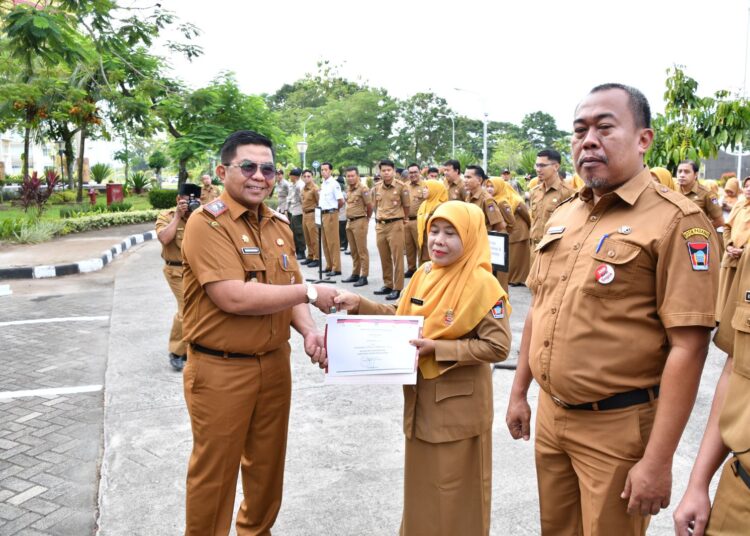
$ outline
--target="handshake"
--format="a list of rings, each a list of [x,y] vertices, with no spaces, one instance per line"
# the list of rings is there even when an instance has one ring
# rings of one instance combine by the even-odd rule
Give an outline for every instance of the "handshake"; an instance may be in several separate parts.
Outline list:
[[[359,309],[360,296],[356,294],[343,290],[338,289],[325,285],[313,285],[317,293],[317,298],[314,304],[322,312],[326,314],[332,314],[340,311],[355,312]],[[325,347],[324,337],[314,329],[303,332],[304,345],[306,354],[310,357],[312,363],[317,365],[322,369],[326,369],[328,362]]]

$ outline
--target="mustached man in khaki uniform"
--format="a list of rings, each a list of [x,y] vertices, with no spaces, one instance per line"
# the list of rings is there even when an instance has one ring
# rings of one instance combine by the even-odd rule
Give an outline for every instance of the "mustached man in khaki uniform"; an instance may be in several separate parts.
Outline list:
[[[407,270],[403,277],[409,278],[416,272],[418,256],[420,250],[417,223],[417,217],[419,208],[426,198],[426,193],[423,180],[421,178],[419,166],[413,163],[407,167],[408,177],[408,182],[406,183],[409,193],[410,204],[409,211],[409,219],[405,226],[405,243],[407,263]]]
[[[315,209],[318,205],[319,201],[319,189],[313,179],[312,171],[305,169],[302,174],[302,179],[304,186],[301,193],[302,203],[302,217],[303,231],[307,254],[307,260],[306,265],[309,267],[318,267],[320,262],[319,249],[319,229],[315,222]]]
[[[343,280],[344,283],[354,283],[355,287],[368,285],[369,265],[369,253],[367,247],[367,239],[369,224],[373,209],[370,192],[367,186],[362,184],[357,167],[353,166],[345,170],[348,187],[346,211],[346,232],[353,263],[353,268],[351,276]]]
[[[449,160],[444,163],[444,180],[446,188],[448,192],[448,200],[464,200],[467,193],[464,183],[464,181],[461,177],[461,171],[460,162],[456,160]]]
[[[691,160],[685,160],[678,165],[676,180],[679,186],[680,192],[697,205],[707,216],[715,228],[719,228],[724,224],[722,207],[717,195],[699,183],[697,179],[699,167],[698,164]]]
[[[169,339],[169,357],[171,366],[178,371],[182,371],[187,355],[186,345],[183,339],[183,311],[184,307],[183,294],[183,271],[181,250],[186,222],[195,207],[190,204],[192,195],[194,204],[200,196],[201,188],[194,184],[186,184],[181,186],[178,192],[176,208],[162,211],[157,218],[155,229],[157,237],[162,245],[162,257],[165,262],[163,273],[177,302],[177,310],[173,318]]]
[[[560,152],[546,148],[538,153],[535,165],[539,180],[529,193],[531,220],[531,259],[532,265],[536,254],[536,249],[544,234],[547,222],[557,206],[563,201],[573,195],[575,191],[567,186],[560,178],[558,172],[561,160]]]
[[[199,196],[201,204],[206,204],[214,200],[219,197],[220,193],[218,188],[212,184],[211,175],[206,174],[201,177],[202,185],[200,189],[200,196]]]
[[[716,345],[728,354],[722,373],[715,390],[714,398],[703,439],[684,495],[674,514],[675,534],[679,536],[717,536],[744,535],[750,530],[750,256],[744,254],[740,259],[727,301],[721,313],[719,329],[714,338]],[[709,495],[709,488],[712,478],[723,462],[723,468],[712,507]]]
[[[184,374],[184,392],[193,435],[193,446],[188,468],[186,491],[186,536],[226,535],[230,533],[238,474],[241,470],[244,496],[236,518],[236,533],[241,536],[269,534],[281,504],[291,387],[290,364],[290,326],[303,335],[305,351],[315,364],[325,360],[324,340],[312,320],[307,302],[332,307],[335,289],[304,284],[295,255],[292,233],[287,218],[263,205],[273,188],[275,168],[271,141],[253,131],[239,131],[230,135],[223,145],[217,174],[226,186],[220,198],[196,211],[187,223],[183,248],[185,302],[184,325],[185,339],[190,343]]]
[[[543,534],[604,535],[644,535],[650,518],[670,503],[673,456],[693,406],[714,322],[719,265],[717,238],[704,214],[683,196],[653,181],[643,158],[653,139],[648,102],[640,91],[618,83],[596,86],[576,107],[572,143],[573,161],[586,186],[552,213],[526,283],[534,296],[525,324],[506,420],[512,437],[528,439],[530,414],[526,393],[533,377],[541,388],[536,421],[535,454]]]
[[[377,246],[381,263],[384,285],[381,289],[373,292],[377,295],[386,295],[386,300],[395,300],[399,298],[404,282],[404,228],[408,218],[410,202],[408,190],[404,184],[395,178],[395,164],[390,160],[385,159],[380,162],[379,167],[382,180],[373,188],[375,200]]]

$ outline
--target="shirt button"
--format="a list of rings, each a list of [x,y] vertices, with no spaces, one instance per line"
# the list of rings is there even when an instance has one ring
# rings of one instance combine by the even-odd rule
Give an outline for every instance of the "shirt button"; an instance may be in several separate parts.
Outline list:
[[[542,377],[542,380],[546,382],[547,380],[547,376],[546,374],[542,374],[541,379]]]
[[[568,278],[567,277],[564,273],[561,277],[561,280],[564,281]]]
[[[553,307],[550,312],[552,313],[550,314],[556,314],[557,310],[557,309]]]
[[[607,253],[607,256],[611,258],[613,258],[615,256],[615,252],[613,250],[609,250]]]
[[[577,251],[580,247],[580,245],[576,243],[575,245],[574,243],[573,250]]]
[[[550,343],[548,340],[545,340],[543,344],[545,348],[546,347],[549,347]]]
[[[598,220],[598,217],[596,215],[592,215],[590,218],[590,221],[594,222]]]

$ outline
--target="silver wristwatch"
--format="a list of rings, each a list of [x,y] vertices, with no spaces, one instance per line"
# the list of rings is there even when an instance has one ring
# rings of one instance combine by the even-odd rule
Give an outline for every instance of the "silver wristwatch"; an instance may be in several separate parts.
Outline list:
[[[314,305],[317,300],[318,296],[317,290],[316,290],[315,286],[310,284],[306,284],[306,291],[307,303]]]

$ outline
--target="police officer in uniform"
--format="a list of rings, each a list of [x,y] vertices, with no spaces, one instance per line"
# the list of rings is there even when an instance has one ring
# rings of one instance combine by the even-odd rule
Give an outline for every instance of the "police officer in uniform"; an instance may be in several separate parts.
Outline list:
[[[384,286],[373,293],[377,295],[386,295],[387,300],[397,300],[403,287],[404,275],[404,229],[409,213],[409,192],[405,185],[395,178],[395,165],[393,161],[385,159],[380,161],[379,168],[382,179],[374,188],[376,219],[376,228],[377,246],[381,262]]]
[[[367,238],[370,218],[373,210],[370,192],[367,186],[362,183],[356,166],[346,168],[346,180],[348,185],[346,211],[347,222],[346,227],[347,238],[351,252],[353,267],[352,275],[341,281],[345,283],[354,283],[355,287],[368,285],[369,265],[369,253],[367,247]]]
[[[201,204],[205,204],[214,200],[219,197],[220,193],[217,187],[212,184],[211,176],[205,173],[201,178],[202,183],[202,187],[200,189],[200,196],[196,195],[196,199],[199,197]]]
[[[231,133],[223,145],[217,173],[226,187],[220,198],[196,211],[187,223],[183,248],[185,301],[184,332],[188,347],[188,360],[184,370],[184,390],[193,436],[193,447],[188,467],[186,490],[186,536],[226,535],[230,533],[238,472],[242,474],[244,496],[236,518],[236,534],[270,534],[281,503],[291,386],[290,365],[290,326],[302,334],[305,350],[315,364],[325,361],[324,342],[311,317],[307,303],[332,308],[335,289],[304,284],[295,255],[288,220],[262,203],[273,189],[275,170],[271,140],[249,130]]]
[[[536,252],[536,248],[544,234],[546,224],[558,204],[573,195],[574,190],[568,187],[559,177],[558,172],[561,161],[561,156],[559,152],[551,149],[546,149],[537,153],[537,157],[535,165],[539,180],[529,192],[531,220],[531,262],[533,263]]]
[[[276,183],[275,190],[277,197],[277,211],[286,216],[288,211],[288,199],[291,185],[290,182],[285,179],[283,169],[278,169],[276,172]]]
[[[307,253],[307,260],[306,265],[311,268],[319,266],[320,259],[319,254],[319,229],[315,222],[315,209],[318,205],[319,199],[319,190],[313,179],[312,171],[305,169],[302,174],[302,179],[304,186],[301,192],[301,198],[303,230]]]
[[[413,163],[407,167],[409,181],[406,185],[408,189],[410,201],[409,215],[409,219],[405,227],[405,244],[407,263],[407,270],[403,276],[409,278],[415,273],[417,266],[417,259],[419,251],[419,246],[417,226],[417,216],[420,205],[425,201],[425,191],[424,182],[421,178],[419,166]]]
[[[699,167],[698,164],[691,160],[685,160],[678,165],[676,181],[679,184],[680,192],[697,205],[707,216],[714,227],[718,229],[724,224],[723,211],[717,195],[699,183],[697,179]]]
[[[446,188],[448,191],[448,200],[464,200],[467,193],[461,174],[460,162],[456,160],[447,160],[444,165],[444,179]]]
[[[182,276],[183,272],[181,248],[184,235],[185,225],[192,212],[199,204],[198,199],[201,195],[201,188],[194,184],[185,183],[180,188],[176,199],[177,203],[176,208],[162,211],[157,218],[155,228],[158,239],[162,245],[162,257],[165,262],[163,272],[166,280],[177,302],[177,310],[173,318],[169,339],[169,358],[171,366],[178,371],[182,371],[187,354],[186,345],[183,340],[183,289]],[[191,207],[191,194],[193,198]]]
[[[705,215],[683,196],[653,181],[643,158],[653,139],[648,102],[640,91],[620,84],[597,85],[576,107],[571,151],[577,171],[587,185],[552,213],[526,284],[534,296],[523,330],[520,355],[505,420],[513,437],[529,439],[530,411],[526,395],[532,377],[541,386],[536,420],[535,453],[543,534],[595,534],[644,535],[650,518],[670,503],[672,458],[694,403],[714,321],[719,262],[717,237]]]

